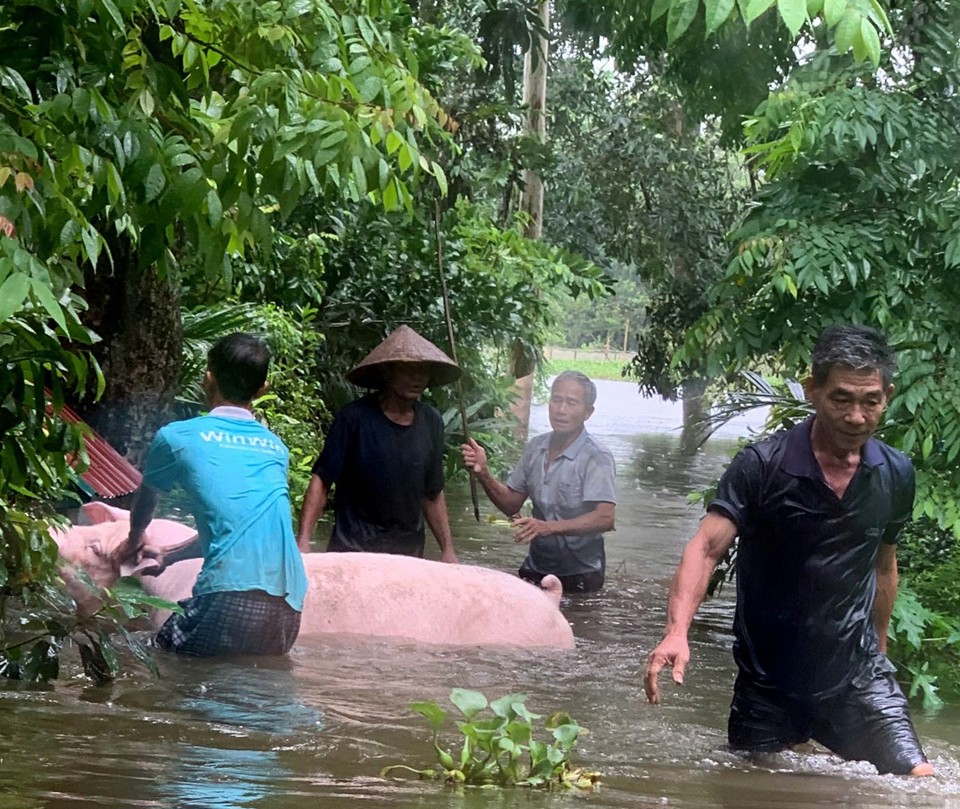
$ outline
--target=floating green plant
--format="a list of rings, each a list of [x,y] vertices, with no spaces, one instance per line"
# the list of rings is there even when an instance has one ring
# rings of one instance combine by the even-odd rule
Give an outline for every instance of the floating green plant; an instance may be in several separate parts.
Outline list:
[[[462,748],[457,756],[441,746],[438,735],[449,713],[433,701],[413,703],[409,709],[422,715],[430,722],[433,732],[432,743],[436,751],[439,767],[419,770],[405,765],[390,765],[380,772],[384,778],[396,771],[405,771],[423,778],[443,780],[452,783],[486,787],[501,786],[560,787],[592,790],[599,784],[599,773],[571,766],[570,754],[583,728],[565,712],[554,713],[545,720],[543,727],[553,735],[550,744],[534,738],[534,722],[542,717],[529,711],[525,704],[526,694],[508,694],[490,703],[481,692],[454,688],[449,699],[466,719],[456,723],[464,738]]]

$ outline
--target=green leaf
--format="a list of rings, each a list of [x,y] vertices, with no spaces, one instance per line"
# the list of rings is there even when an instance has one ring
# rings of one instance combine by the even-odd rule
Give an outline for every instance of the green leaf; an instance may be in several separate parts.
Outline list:
[[[118,32],[125,32],[126,26],[123,18],[117,6],[110,0],[100,0],[104,8],[116,25]]]
[[[881,43],[876,29],[872,23],[864,17],[861,22],[861,35],[865,50],[866,56],[875,67],[879,65],[881,52]]]
[[[387,154],[391,155],[399,149],[405,142],[402,136],[395,130],[390,130],[386,136],[385,143]]]
[[[15,272],[0,285],[0,323],[8,319],[21,308],[31,286],[31,278],[26,274]]]
[[[476,691],[456,688],[452,690],[450,697],[450,701],[460,710],[467,719],[471,719],[476,713],[486,708],[488,704],[486,697],[481,693]]]
[[[111,205],[115,205],[123,196],[123,187],[122,180],[118,171],[113,162],[107,162],[107,183],[108,199]]]
[[[439,163],[433,163],[432,170],[440,191],[441,196],[446,196],[448,192],[448,187],[445,174]]]
[[[50,289],[47,284],[38,279],[32,279],[32,288],[34,293],[43,307],[60,328],[63,333],[69,332],[64,316],[62,308]]]
[[[364,103],[369,103],[375,100],[380,94],[382,89],[383,83],[379,76],[373,75],[364,79],[358,88],[359,100]]]
[[[577,739],[581,729],[579,725],[575,722],[571,722],[559,726],[553,730],[553,736],[561,745],[568,749],[574,745]]]
[[[435,731],[440,729],[448,713],[433,701],[425,701],[410,704],[410,710],[423,716],[428,719]]]
[[[664,15],[671,9],[674,0],[654,0],[650,15],[651,22],[654,22]]]
[[[745,22],[747,26],[768,10],[773,4],[775,0],[748,0],[746,8]]]
[[[361,196],[366,194],[368,189],[365,170],[361,160],[358,156],[353,156],[351,163],[352,168],[351,175],[357,187],[358,191]]]
[[[729,17],[736,4],[736,0],[704,0],[706,35],[710,35],[716,32],[720,27]]]
[[[88,225],[81,230],[81,237],[87,257],[88,261],[95,267],[97,263],[100,249],[100,235],[92,225]]]
[[[803,26],[807,17],[806,0],[777,0],[777,4],[780,15],[792,35],[795,36]]]
[[[667,21],[667,29],[668,43],[673,43],[685,33],[695,18],[699,5],[699,0],[676,0],[669,9]]]
[[[960,265],[960,234],[949,241],[946,247],[944,256],[945,266],[949,268]]]
[[[372,46],[377,39],[376,32],[369,17],[365,16],[357,16],[357,26],[364,41],[368,46]]]
[[[859,40],[860,32],[861,16],[859,12],[854,9],[848,9],[838,24],[834,33],[836,46],[839,53],[844,54],[853,47],[855,41]]]
[[[528,695],[521,693],[511,693],[491,702],[489,707],[495,716],[504,718],[511,719],[516,715],[516,711],[514,707],[515,703],[524,704]]]
[[[398,182],[395,178],[391,178],[383,191],[382,202],[383,206],[386,211],[392,211],[397,210],[400,206],[399,194],[397,188]]]
[[[843,17],[847,6],[847,0],[823,0],[823,9],[824,19],[830,29],[835,27]]]
[[[117,626],[117,630],[131,651],[140,663],[146,667],[155,677],[160,677],[160,672],[149,650],[131,633],[122,624]]]
[[[155,163],[151,166],[144,184],[144,202],[149,203],[158,197],[163,190],[166,184],[166,180],[162,168],[159,164]]]
[[[869,17],[874,21],[881,30],[888,34],[892,34],[893,32],[889,19],[883,6],[878,0],[869,0],[870,12]]]
[[[208,223],[213,228],[217,228],[221,223],[223,212],[221,200],[219,195],[216,190],[211,188],[206,197]]]

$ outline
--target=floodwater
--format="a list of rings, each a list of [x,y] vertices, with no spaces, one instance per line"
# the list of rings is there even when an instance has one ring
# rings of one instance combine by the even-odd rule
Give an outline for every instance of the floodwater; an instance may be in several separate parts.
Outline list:
[[[731,601],[729,592],[702,607],[691,635],[693,660],[682,690],[663,677],[663,706],[646,705],[641,680],[644,656],[660,637],[668,582],[680,552],[701,514],[686,495],[715,478],[754,419],[743,419],[691,459],[677,455],[679,406],[640,400],[630,382],[603,382],[590,430],[609,444],[618,461],[618,529],[608,537],[608,583],[604,593],[563,604],[578,641],[572,652],[481,650],[331,639],[298,645],[288,659],[276,661],[202,661],[160,657],[160,680],[133,666],[113,685],[93,688],[70,663],[66,678],[46,689],[0,689],[0,808],[161,807],[211,809],[345,809],[381,806],[470,809],[662,807],[749,809],[828,807],[960,807],[960,710],[950,707],[933,716],[915,708],[916,725],[940,777],[918,780],[877,775],[870,765],[842,762],[821,749],[793,752],[750,764],[725,750],[725,722],[734,673],[730,652]],[[602,773],[602,786],[590,793],[455,788],[431,781],[382,779],[379,770],[388,765],[432,766],[427,721],[407,711],[409,703],[432,698],[445,706],[454,687],[478,689],[492,698],[519,691],[527,695],[527,707],[543,715],[564,709],[590,730],[575,748],[576,763]],[[482,523],[475,523],[465,486],[448,494],[458,551],[463,562],[515,569],[523,555],[504,528],[485,520],[493,511],[482,502]],[[548,429],[543,407],[534,407],[531,433]],[[460,736],[451,726],[441,739],[453,747]]]

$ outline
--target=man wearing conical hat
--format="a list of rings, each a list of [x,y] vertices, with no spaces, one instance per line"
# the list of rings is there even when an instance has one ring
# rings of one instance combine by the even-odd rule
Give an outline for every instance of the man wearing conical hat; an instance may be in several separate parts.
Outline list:
[[[337,414],[315,465],[302,508],[298,535],[300,550],[308,552],[313,531],[326,505],[331,489],[335,489],[334,522],[327,550],[393,553],[423,557],[426,523],[439,543],[441,561],[457,563],[445,504],[443,462],[444,440],[443,422],[437,409],[419,400],[426,388],[456,381],[462,371],[445,353],[408,326],[400,326],[346,375],[350,382],[373,391],[347,405]]]

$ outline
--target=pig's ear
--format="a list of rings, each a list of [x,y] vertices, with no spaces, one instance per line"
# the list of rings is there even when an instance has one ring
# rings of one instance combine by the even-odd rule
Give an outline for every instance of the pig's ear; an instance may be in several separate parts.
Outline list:
[[[85,504],[81,507],[85,515],[91,524],[97,524],[109,522],[124,521],[129,521],[130,516],[129,511],[111,506],[102,502],[93,501]]]

